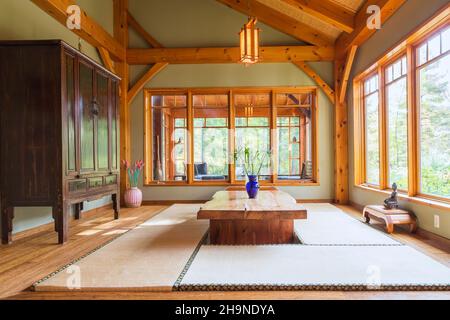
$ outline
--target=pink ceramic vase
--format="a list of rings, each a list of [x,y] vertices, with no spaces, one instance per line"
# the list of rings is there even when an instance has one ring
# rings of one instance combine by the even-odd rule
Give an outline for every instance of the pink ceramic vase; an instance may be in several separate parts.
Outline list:
[[[142,202],[142,194],[141,190],[136,187],[132,187],[132,188],[126,190],[124,196],[125,206],[129,208],[137,208],[141,206]]]

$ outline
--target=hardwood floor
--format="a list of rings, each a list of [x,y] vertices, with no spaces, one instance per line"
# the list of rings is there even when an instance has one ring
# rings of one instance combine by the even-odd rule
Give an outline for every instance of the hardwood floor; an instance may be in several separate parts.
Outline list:
[[[53,230],[53,225],[41,227],[31,232],[26,232],[16,236],[12,245],[0,247],[0,298],[7,299],[157,299],[205,299],[349,299],[450,299],[450,292],[354,292],[330,291],[228,292],[127,292],[120,293],[96,292],[51,293],[47,292],[33,292],[26,290],[36,281],[120,234],[131,229],[163,210],[166,206],[145,206],[138,209],[122,209],[120,220],[114,220],[110,209],[104,209],[96,211],[80,220],[71,221],[69,242],[64,245],[57,245],[57,234]],[[411,235],[405,231],[397,229],[392,237],[419,250],[450,267],[450,245],[419,235]],[[350,215],[360,218],[361,213],[352,207],[346,206],[338,206]],[[375,228],[381,228],[381,225],[374,225]]]

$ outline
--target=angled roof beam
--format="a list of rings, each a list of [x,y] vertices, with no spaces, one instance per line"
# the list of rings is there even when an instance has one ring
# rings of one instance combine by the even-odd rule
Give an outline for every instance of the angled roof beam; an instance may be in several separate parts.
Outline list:
[[[367,25],[367,21],[370,16],[367,12],[368,7],[372,5],[376,5],[380,8],[381,18],[381,24],[384,24],[407,0],[367,0],[360,10],[357,13],[355,17],[355,30],[350,34],[343,33],[336,42],[336,54],[339,59],[344,59],[347,53],[355,45],[360,46],[372,36],[376,31],[376,29],[369,29]]]
[[[226,5],[229,7],[246,15],[255,17],[260,21],[274,28],[299,40],[304,41],[317,46],[331,46],[334,44],[334,40],[320,31],[306,24],[302,23],[259,2],[254,0],[243,1],[241,0],[217,0],[217,1]]]
[[[114,63],[111,58],[109,53],[106,49],[102,47],[98,47],[97,49],[104,65],[108,70],[114,73],[115,73]]]
[[[335,91],[306,63],[303,61],[299,61],[297,62],[293,62],[293,64],[297,66],[300,69],[306,74],[321,87],[325,94],[328,98],[334,105],[335,101]]]
[[[341,79],[341,84],[339,96],[339,103],[342,104],[345,102],[348,83],[349,78],[350,74],[353,64],[356,53],[358,47],[356,45],[352,46],[348,53],[343,73]]]
[[[220,47],[216,48],[164,48],[142,49],[127,49],[127,62],[132,65],[138,64],[142,65],[155,63],[188,64],[215,63],[236,63],[240,61],[240,51],[239,47]],[[261,62],[280,62],[303,61],[330,61],[334,60],[334,48],[330,47],[304,46],[273,46],[269,47],[260,47],[260,56]]]
[[[154,48],[159,48],[163,46],[145,30],[130,13],[131,12],[127,11],[127,19],[129,26],[133,28],[144,40]]]
[[[169,64],[167,63],[156,63],[148,69],[148,70],[132,87],[128,92],[127,99],[128,97],[128,105],[132,102],[139,92],[139,91],[143,89],[146,83],[149,81],[161,71]]]
[[[354,14],[345,8],[327,0],[316,1],[306,0],[281,0],[284,2],[320,20],[332,25],[337,28],[345,32],[349,33],[353,32],[354,28]]]
[[[81,29],[73,29],[72,31],[76,34],[95,47],[102,47],[109,51],[112,57],[120,62],[125,54],[125,48],[96,22],[88,16],[86,12],[82,10],[81,15]],[[66,11],[69,6],[77,4],[72,0],[30,0],[35,4],[59,22],[65,26],[69,15]]]

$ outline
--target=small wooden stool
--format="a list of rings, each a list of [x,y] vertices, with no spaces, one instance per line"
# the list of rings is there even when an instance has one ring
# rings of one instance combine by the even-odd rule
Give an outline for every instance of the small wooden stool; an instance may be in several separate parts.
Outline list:
[[[369,223],[371,217],[377,220],[383,220],[386,224],[386,229],[389,234],[393,233],[394,229],[394,225],[409,224],[410,226],[410,232],[412,233],[416,232],[417,228],[417,219],[413,213],[405,210],[399,209],[393,209],[387,210],[384,206],[380,205],[369,205],[364,208],[363,213],[366,223]]]

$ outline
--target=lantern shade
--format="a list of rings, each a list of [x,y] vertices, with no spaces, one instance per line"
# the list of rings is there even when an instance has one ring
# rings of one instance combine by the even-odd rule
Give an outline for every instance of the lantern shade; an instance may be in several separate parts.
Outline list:
[[[240,33],[240,44],[241,62],[245,64],[251,64],[255,63],[259,61],[259,29],[255,27],[257,20],[256,18],[250,18],[247,24],[245,24]]]

